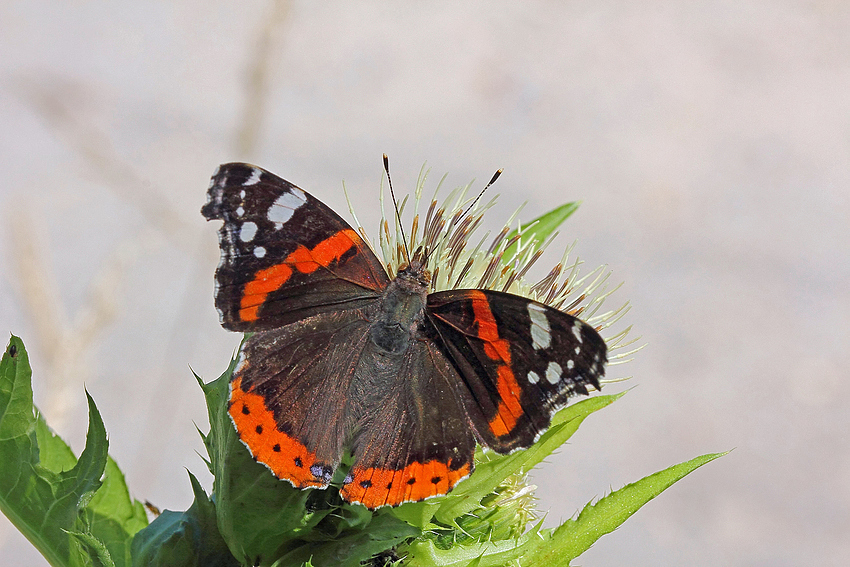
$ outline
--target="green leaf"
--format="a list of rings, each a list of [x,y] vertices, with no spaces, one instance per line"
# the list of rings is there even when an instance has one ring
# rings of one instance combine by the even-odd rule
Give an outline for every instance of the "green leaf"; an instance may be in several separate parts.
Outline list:
[[[22,341],[18,337],[12,336],[0,362],[0,442],[5,442],[34,433],[36,420],[33,410],[31,382],[31,372],[26,351]],[[33,443],[28,443],[21,447],[15,454],[22,455],[34,460],[38,458],[38,450],[33,438]]]
[[[59,472],[69,470],[76,464],[77,459],[73,452],[70,448],[48,425],[41,414],[37,412],[36,433],[37,445],[39,449],[39,460],[42,467],[55,472]]]
[[[519,560],[531,549],[537,546],[540,538],[538,534],[539,525],[517,538],[498,541],[488,541],[470,544],[458,544],[448,549],[440,549],[430,540],[417,541],[410,545],[405,565],[429,567],[465,567],[469,565],[475,565],[481,567],[499,567],[516,563],[511,563]],[[529,563],[522,562],[521,565],[539,565],[536,563]],[[551,563],[551,565],[560,565],[560,563]]]
[[[108,442],[104,424],[92,397],[86,392],[89,411],[89,426],[86,437],[86,445],[75,466],[69,471],[59,473],[60,483],[60,492],[56,493],[57,501],[49,512],[48,517],[57,509],[57,517],[62,517],[61,506],[62,502],[67,502],[67,516],[76,515],[82,507],[88,504],[102,483],[100,479],[103,475],[108,457]]]
[[[488,459],[476,465],[476,469],[471,477],[457,486],[454,491],[439,501],[439,506],[434,513],[434,518],[441,523],[450,524],[453,519],[470,512],[479,506],[482,498],[494,491],[499,484],[510,475],[520,472],[526,472],[544,459],[569,439],[587,416],[611,404],[624,394],[599,395],[568,406],[554,416],[550,427],[531,448],[503,456],[487,453]],[[408,513],[400,509],[400,513]]]
[[[131,566],[131,545],[133,536],[149,523],[142,503],[130,497],[124,476],[113,459],[108,458],[103,483],[85,510],[86,517],[91,533],[105,545],[117,566]]]
[[[588,504],[575,520],[569,520],[554,530],[540,530],[542,522],[518,538],[461,544],[457,544],[447,549],[440,548],[433,540],[421,540],[413,542],[408,549],[408,564],[412,566],[421,565],[425,566],[458,567],[467,565],[476,560],[480,566],[500,566],[516,560],[522,565],[565,565],[585,551],[602,536],[614,530],[646,503],[695,469],[725,454],[725,453],[705,455],[671,467],[612,493],[595,504]]]
[[[205,493],[194,475],[188,473],[195,498],[194,502],[187,512],[164,511],[148,526],[137,533],[133,539],[132,548],[133,565],[140,567],[237,567],[241,564],[232,556],[217,530],[215,506]]]
[[[101,484],[100,480],[106,464],[108,443],[103,422],[91,397],[87,395],[89,410],[89,427],[84,451],[73,466],[67,445],[52,433],[36,412],[32,403],[31,370],[23,342],[13,335],[0,363],[0,469],[0,509],[36,547],[52,565],[92,565],[77,535],[73,537],[69,532],[89,534],[87,523],[81,512]],[[38,441],[43,440],[44,446],[39,446]]]
[[[285,567],[304,564],[310,562],[315,566],[359,567],[361,563],[377,554],[396,546],[407,539],[420,535],[420,531],[389,514],[377,512],[366,529],[345,530],[339,536],[320,537],[315,541],[297,541],[297,547],[283,554],[272,566]]]
[[[542,243],[547,238],[570,216],[577,210],[581,202],[569,202],[556,208],[525,224],[523,231],[523,240],[537,240]],[[507,259],[512,257],[516,251],[517,243],[506,248],[503,258]],[[515,229],[505,237],[508,241],[519,232]]]
[[[544,530],[544,538],[535,551],[523,560],[529,565],[544,565],[571,560],[580,555],[602,536],[613,531],[645,504],[685,476],[705,464],[727,453],[715,453],[701,456],[680,464],[675,465],[626,486],[601,499],[595,504],[588,503],[575,520],[569,520],[554,530]]]

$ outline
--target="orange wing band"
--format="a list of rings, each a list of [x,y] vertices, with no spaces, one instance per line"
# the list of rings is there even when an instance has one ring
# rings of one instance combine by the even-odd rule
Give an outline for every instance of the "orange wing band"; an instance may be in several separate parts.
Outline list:
[[[499,397],[499,402],[496,415],[487,423],[495,436],[501,437],[511,433],[523,411],[520,402],[521,390],[510,366],[511,362],[510,346],[507,340],[499,337],[497,324],[491,310],[485,294],[478,291],[471,291],[470,295],[475,320],[478,324],[478,336],[484,343],[484,350],[486,355],[497,364],[497,390]]]
[[[248,446],[253,456],[260,462],[268,466],[277,477],[291,482],[296,488],[322,487],[326,484],[318,480],[311,471],[311,467],[315,462],[317,456],[296,439],[278,430],[273,413],[267,409],[263,397],[257,394],[246,392],[241,389],[241,378],[237,378],[231,383],[231,391],[229,411],[241,440]]]
[[[415,462],[400,470],[373,468],[352,470],[353,480],[341,489],[340,494],[346,501],[363,503],[367,508],[373,509],[383,506],[396,506],[404,502],[417,501],[433,496],[446,494],[461,480],[471,473],[472,468],[470,462],[455,470],[451,470],[447,464],[433,459],[424,463]]]
[[[247,322],[257,320],[260,306],[265,302],[268,295],[282,287],[291,277],[296,270],[301,273],[312,273],[320,267],[327,267],[339,259],[352,248],[357,246],[359,238],[353,229],[347,229],[336,233],[332,236],[318,243],[311,249],[301,245],[286,257],[283,262],[260,271],[255,275],[254,279],[245,285],[239,313],[241,320]]]

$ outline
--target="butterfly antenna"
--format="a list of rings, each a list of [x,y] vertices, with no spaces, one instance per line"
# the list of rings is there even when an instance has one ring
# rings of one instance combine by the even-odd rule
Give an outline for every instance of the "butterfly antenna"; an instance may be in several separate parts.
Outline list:
[[[481,191],[475,199],[470,205],[464,212],[461,216],[462,219],[475,205],[487,189],[494,184],[497,179],[499,178],[503,171],[503,169],[498,169],[494,174],[491,179],[488,183]]]
[[[410,256],[403,227],[397,202],[393,191],[389,168],[388,156],[384,153],[383,156],[383,163],[385,171],[387,175],[389,187],[395,210],[398,223],[402,236],[402,240],[404,247],[406,261],[409,266],[410,262]]]

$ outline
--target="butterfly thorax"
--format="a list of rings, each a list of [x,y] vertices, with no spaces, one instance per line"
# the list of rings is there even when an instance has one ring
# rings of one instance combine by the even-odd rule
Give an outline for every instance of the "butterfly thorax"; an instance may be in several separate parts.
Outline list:
[[[430,275],[421,264],[414,263],[400,269],[395,279],[391,281],[382,294],[380,309],[370,328],[370,338],[379,348],[389,354],[401,354],[405,352],[411,339],[420,331],[424,316],[424,312]]]

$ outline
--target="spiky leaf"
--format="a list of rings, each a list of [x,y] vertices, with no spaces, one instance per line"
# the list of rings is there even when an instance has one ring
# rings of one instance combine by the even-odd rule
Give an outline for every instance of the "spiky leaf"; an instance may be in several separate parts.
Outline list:
[[[617,490],[595,503],[588,503],[575,520],[569,520],[554,530],[546,530],[543,540],[534,553],[527,557],[528,565],[542,565],[551,564],[555,561],[571,560],[585,551],[602,536],[612,532],[644,505],[682,478],[703,465],[726,454],[713,452],[670,467]]]
[[[89,409],[89,426],[86,438],[86,447],[76,462],[65,443],[52,433],[37,413],[32,403],[31,370],[23,342],[13,335],[0,363],[0,509],[35,546],[52,565],[91,565],[91,560],[85,549],[89,546],[70,533],[92,535],[83,511],[100,485],[107,459],[107,441],[104,425],[92,398],[86,392]]]

